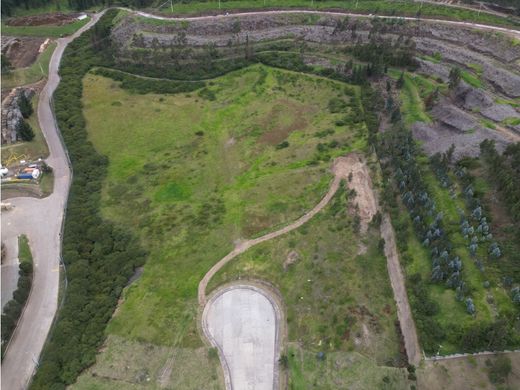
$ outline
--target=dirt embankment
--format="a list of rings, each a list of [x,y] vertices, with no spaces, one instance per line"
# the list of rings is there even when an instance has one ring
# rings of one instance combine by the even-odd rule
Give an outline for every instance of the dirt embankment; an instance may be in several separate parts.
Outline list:
[[[294,51],[303,44],[308,47],[303,57],[306,63],[334,69],[337,65],[327,58],[327,52],[347,53],[349,48],[359,42],[366,43],[375,35],[394,42],[399,39],[412,40],[415,44],[420,66],[417,72],[436,80],[448,81],[450,69],[456,65],[466,71],[481,87],[467,86],[470,90],[463,96],[441,100],[441,104],[432,112],[433,124],[419,123],[414,127],[414,133],[426,143],[425,148],[428,153],[443,152],[454,143],[457,148],[456,156],[479,154],[479,144],[486,138],[494,139],[498,145],[506,145],[515,140],[515,133],[520,134],[520,125],[516,122],[520,115],[515,98],[520,97],[520,45],[513,44],[511,37],[504,34],[478,30],[470,26],[450,25],[425,21],[406,21],[372,20],[350,17],[346,23],[344,15],[326,14],[280,13],[267,16],[260,14],[250,14],[208,19],[197,19],[180,22],[151,23],[143,18],[131,15],[121,19],[112,31],[112,38],[118,50],[117,60],[123,63],[150,62],[174,65],[193,63],[204,60],[208,46],[218,51],[218,58],[243,58],[246,41],[253,53],[267,50]],[[287,42],[296,42],[296,46],[290,46]]]
[[[78,14],[52,13],[44,14],[30,16],[11,18],[7,21],[7,25],[12,26],[30,26],[53,25],[58,26],[65,25],[71,23],[75,21]]]
[[[2,39],[2,53],[6,56],[13,68],[20,68],[27,67],[34,63],[40,53],[40,49],[45,41],[45,38],[31,37],[8,37],[4,36]]]
[[[349,199],[353,197],[352,201],[360,218],[361,230],[362,233],[366,232],[369,224],[376,213],[378,209],[376,198],[373,191],[371,179],[366,162],[363,156],[355,153],[352,153],[345,157],[340,157],[335,160],[335,174],[347,179],[346,182],[349,189],[353,191]]]

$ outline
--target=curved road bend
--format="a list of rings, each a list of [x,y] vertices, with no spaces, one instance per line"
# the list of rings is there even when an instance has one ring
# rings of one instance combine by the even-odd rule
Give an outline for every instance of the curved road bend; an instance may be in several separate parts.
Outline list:
[[[25,389],[30,381],[56,312],[59,286],[59,270],[61,250],[61,227],[71,180],[71,173],[66,152],[60,138],[53,114],[51,103],[52,95],[59,82],[58,69],[62,55],[68,43],[95,24],[102,13],[93,16],[92,20],[71,36],[57,40],[58,44],[51,58],[48,80],[39,97],[38,110],[39,123],[49,148],[49,157],[45,160],[54,170],[54,191],[49,197],[41,199],[22,197],[8,200],[15,207],[10,211],[2,212],[2,239],[12,239],[21,234],[27,234],[32,252],[35,269],[31,293],[18,325],[14,333],[1,366],[2,372],[2,388],[12,390]]]
[[[280,351],[280,339],[281,311],[275,299],[271,298],[269,292],[256,286],[239,284],[218,290],[209,300],[203,311],[202,320],[202,327],[205,335],[218,352],[223,369],[226,389],[231,390],[251,389],[260,390],[274,390],[279,388],[278,362]]]
[[[424,18],[396,16],[370,15],[345,12],[310,10],[281,10],[259,11],[243,12],[218,15],[200,16],[189,17],[161,16],[156,15],[140,11],[136,11],[125,8],[119,8],[131,12],[143,17],[160,20],[206,20],[214,18],[231,18],[244,16],[265,15],[288,14],[303,14],[328,15],[339,16],[358,17],[415,21],[444,24],[462,27],[469,27],[484,30],[495,31],[505,33],[520,40],[520,31],[518,30],[495,26],[468,22]]]
[[[16,209],[3,213],[1,222],[3,237],[10,239],[20,234],[27,234],[32,249],[35,268],[32,292],[14,334],[2,364],[2,382],[4,388],[12,390],[22,389],[26,387],[33,373],[56,311],[59,282],[60,234],[64,211],[70,185],[71,176],[66,152],[61,142],[50,104],[51,97],[59,82],[58,69],[62,54],[68,43],[95,24],[104,12],[93,15],[92,20],[70,37],[58,39],[58,45],[51,58],[48,81],[40,96],[38,110],[40,126],[48,144],[50,153],[47,163],[53,167],[55,178],[53,194],[46,199],[22,198],[15,198],[9,201]],[[285,10],[246,12],[228,15],[189,17],[164,17],[126,9],[144,17],[162,20],[195,20],[228,17],[290,13],[328,14],[332,15],[358,17],[367,17],[367,15],[350,13],[303,10]],[[520,39],[520,31],[480,24],[432,19],[420,19],[424,21],[503,32]],[[203,280],[199,289],[199,301],[205,304],[205,284]],[[387,19],[419,20],[418,18],[406,17],[378,16]]]

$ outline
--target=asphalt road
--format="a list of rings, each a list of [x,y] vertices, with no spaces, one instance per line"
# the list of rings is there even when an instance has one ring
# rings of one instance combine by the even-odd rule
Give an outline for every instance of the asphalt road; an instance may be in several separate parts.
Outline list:
[[[7,302],[12,299],[13,293],[17,287],[19,265],[18,258],[18,240],[16,236],[6,237],[3,233],[2,238],[2,242],[5,246],[6,255],[1,266],[1,304],[2,310]]]
[[[395,16],[373,15],[360,14],[347,12],[342,12],[311,10],[282,10],[260,11],[242,12],[217,15],[189,17],[174,17],[160,16],[138,11],[132,11],[125,8],[121,8],[147,18],[162,20],[207,20],[213,18],[234,18],[242,16],[265,15],[288,14],[305,14],[328,15],[355,17],[368,17],[372,18],[401,20],[414,21],[419,21],[425,23],[434,23],[450,25],[462,27],[470,27],[482,30],[494,31],[501,32],[520,39],[520,31],[501,27],[469,22],[453,21],[437,19]]]
[[[50,98],[59,82],[58,69],[62,54],[67,44],[97,22],[103,13],[99,13],[93,16],[92,20],[70,37],[58,39],[58,45],[51,59],[48,81],[39,98],[38,113],[40,125],[49,147],[50,156],[46,161],[55,170],[54,193],[46,199],[24,198],[15,198],[9,201],[15,208],[10,211],[2,213],[2,235],[4,239],[13,240],[16,235],[27,234],[33,254],[35,269],[32,292],[2,363],[2,388],[13,390],[26,388],[33,373],[56,311],[59,283],[59,263],[61,244],[60,232],[71,179],[71,174],[65,149],[60,140],[50,104]],[[367,16],[349,13],[301,10],[243,12],[238,14],[181,18],[169,18],[138,12],[141,16],[163,20],[168,19],[189,20],[244,16],[248,15],[294,13],[327,14],[360,17]],[[520,38],[520,31],[472,23],[425,19],[420,19],[425,22],[440,23],[502,32]],[[419,19],[405,16],[404,20],[417,20]],[[401,19],[398,17],[391,17],[377,16],[381,18]],[[202,296],[204,302],[205,295],[203,291]]]
[[[224,371],[226,390],[271,390],[279,388],[278,375],[278,362],[280,347],[279,337],[280,311],[273,299],[269,297],[269,293],[257,287],[248,285],[235,285],[219,291],[209,300],[203,313],[203,329],[207,337],[218,351]]]
[[[51,97],[59,82],[58,69],[63,52],[69,42],[96,23],[101,14],[94,16],[90,22],[70,37],[58,39],[58,44],[53,54],[49,67],[49,78],[39,97],[38,110],[39,123],[49,148],[49,156],[46,161],[54,170],[54,190],[51,196],[43,199],[29,198],[14,198],[9,200],[15,209],[2,213],[2,239],[12,240],[20,234],[26,234],[32,251],[35,270],[31,293],[2,363],[2,389],[17,390],[26,388],[33,374],[49,330],[56,312],[59,284],[59,263],[61,248],[61,227],[71,180],[71,174],[68,163],[68,158],[57,129],[50,102]]]

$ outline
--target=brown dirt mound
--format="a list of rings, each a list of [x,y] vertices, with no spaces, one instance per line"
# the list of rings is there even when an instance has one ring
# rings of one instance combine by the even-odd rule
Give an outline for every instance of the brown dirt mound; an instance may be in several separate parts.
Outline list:
[[[39,48],[45,40],[43,38],[27,37],[11,38],[7,36],[2,39],[7,41],[2,51],[7,57],[14,68],[20,68],[30,66],[36,59],[39,53]]]
[[[77,14],[51,13],[47,14],[43,14],[31,16],[13,18],[8,21],[6,25],[13,26],[32,26],[51,25],[55,25],[59,26],[71,23],[77,18]]]

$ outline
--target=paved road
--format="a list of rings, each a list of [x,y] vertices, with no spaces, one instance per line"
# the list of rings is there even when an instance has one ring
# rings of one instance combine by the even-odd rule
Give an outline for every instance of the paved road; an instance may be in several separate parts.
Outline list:
[[[186,17],[170,17],[154,15],[149,13],[121,8],[147,18],[162,20],[208,20],[214,18],[234,18],[242,16],[267,15],[286,14],[302,14],[329,15],[355,17],[367,17],[383,19],[388,19],[414,21],[420,21],[426,23],[433,23],[444,24],[462,27],[469,27],[484,30],[501,32],[520,39],[520,31],[518,30],[475,23],[468,22],[452,21],[437,19],[421,18],[411,17],[393,16],[373,15],[359,14],[347,12],[319,11],[307,10],[281,10],[261,11],[243,12],[228,14],[204,16]]]
[[[7,302],[12,299],[12,296],[17,287],[19,265],[18,256],[18,237],[16,236],[2,234],[2,241],[5,245],[6,256],[1,267],[1,304],[2,310]]]
[[[32,249],[35,268],[33,289],[2,364],[2,384],[4,389],[15,390],[25,388],[31,377],[56,311],[59,281],[60,233],[71,177],[66,152],[60,140],[50,105],[50,98],[59,82],[57,71],[64,50],[68,43],[97,22],[102,13],[98,13],[82,28],[71,37],[58,39],[58,45],[51,59],[48,82],[40,95],[38,113],[40,125],[49,147],[50,154],[47,162],[55,171],[54,193],[46,199],[24,198],[14,198],[10,202],[15,206],[14,210],[2,213],[2,236],[12,240],[15,235],[27,234]],[[144,17],[163,20],[171,19],[184,20],[191,20],[254,15],[265,15],[289,13],[325,14],[356,17],[366,17],[366,15],[336,12],[301,10],[267,11],[247,12],[230,15],[170,18],[153,15],[141,12],[135,12]],[[316,208],[289,227],[258,239],[249,241],[234,250],[240,253],[253,245],[275,237],[300,226],[326,205],[336,190],[339,182],[336,176],[329,192]],[[427,19],[428,22],[447,24],[502,32],[520,38],[520,31],[498,27],[470,23]],[[199,300],[205,303],[205,289],[208,279],[199,284]],[[419,20],[412,17],[403,18],[387,16],[377,16],[387,19]],[[207,276],[211,276],[211,269]],[[216,266],[222,263],[223,259]]]
[[[226,390],[271,390],[279,388],[278,373],[278,361],[280,349],[279,331],[280,321],[280,310],[274,300],[270,298],[269,293],[255,286],[243,285],[235,285],[219,291],[210,298],[203,313],[203,329],[207,337],[218,350],[220,359],[223,366]]]
[[[61,227],[72,175],[68,165],[68,157],[60,139],[50,104],[51,97],[59,82],[58,69],[63,52],[68,43],[97,22],[101,14],[94,16],[90,22],[70,37],[60,39],[51,59],[48,80],[39,97],[38,112],[39,123],[49,148],[49,156],[46,162],[54,169],[54,190],[51,196],[43,199],[29,198],[14,198],[8,201],[15,207],[12,211],[2,212],[2,238],[10,239],[21,234],[27,234],[32,251],[35,269],[32,290],[28,301],[2,363],[2,389],[17,390],[26,388],[31,378],[57,309],[57,301],[59,285],[59,263],[61,248]]]

